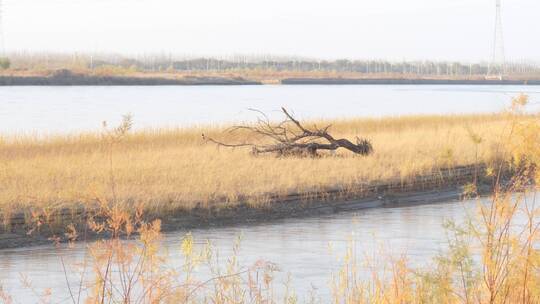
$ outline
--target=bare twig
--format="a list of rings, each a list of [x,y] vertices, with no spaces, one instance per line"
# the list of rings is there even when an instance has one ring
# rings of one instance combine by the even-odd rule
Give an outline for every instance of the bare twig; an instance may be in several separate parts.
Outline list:
[[[326,126],[322,128],[315,126],[311,129],[304,126],[292,115],[283,107],[281,109],[285,117],[285,119],[277,123],[272,123],[266,114],[261,111],[254,109],[248,109],[259,114],[257,121],[254,125],[244,125],[234,126],[225,131],[230,134],[240,130],[246,131],[266,140],[260,143],[252,142],[231,143],[223,142],[207,136],[203,134],[202,137],[205,142],[209,142],[221,147],[234,148],[251,147],[253,154],[273,153],[279,156],[308,156],[312,157],[317,156],[319,150],[336,150],[339,148],[343,148],[360,155],[367,155],[372,153],[373,149],[370,141],[356,137],[356,144],[346,139],[336,139],[328,133],[331,125]]]

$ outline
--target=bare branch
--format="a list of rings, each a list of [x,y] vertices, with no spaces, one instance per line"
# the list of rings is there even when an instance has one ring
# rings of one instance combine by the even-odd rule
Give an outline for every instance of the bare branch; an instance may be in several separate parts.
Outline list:
[[[227,143],[202,135],[204,141],[212,143],[220,146],[232,148],[241,147],[251,147],[253,154],[273,153],[279,156],[308,156],[313,157],[318,155],[317,150],[335,150],[339,148],[343,148],[360,155],[369,155],[373,149],[369,140],[356,137],[356,144],[346,139],[336,139],[328,133],[332,125],[327,125],[321,129],[314,125],[312,129],[306,128],[283,107],[281,109],[285,116],[284,120],[278,123],[272,123],[267,115],[260,110],[248,109],[259,114],[257,121],[253,126],[240,125],[229,128],[226,132],[231,133],[241,130],[257,135],[259,139],[267,139],[261,143],[254,143],[250,142],[240,143]]]
[[[219,146],[235,148],[236,147],[252,147],[256,145],[249,143],[232,144],[229,144],[217,141],[212,138],[208,137],[203,134],[202,133],[202,137],[205,142],[210,142],[215,144]]]

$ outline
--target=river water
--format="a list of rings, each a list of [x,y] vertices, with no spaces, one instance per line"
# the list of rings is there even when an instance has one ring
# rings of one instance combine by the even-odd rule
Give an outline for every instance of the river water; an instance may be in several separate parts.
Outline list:
[[[384,259],[391,256],[398,257],[405,253],[412,264],[424,266],[434,257],[446,248],[446,232],[443,226],[445,220],[454,220],[459,223],[475,212],[477,202],[470,201],[453,201],[451,202],[400,207],[367,209],[358,212],[340,213],[318,217],[289,219],[254,225],[195,230],[191,233],[198,244],[209,240],[224,261],[231,256],[233,244],[237,238],[241,236],[241,245],[238,257],[241,265],[248,267],[260,260],[276,263],[281,271],[277,273],[276,280],[281,286],[290,272],[292,286],[302,303],[313,290],[323,304],[330,296],[329,284],[332,272],[338,269],[346,249],[351,239],[355,240],[355,247],[359,260],[363,260],[364,255]],[[57,249],[52,246],[13,249],[0,251],[0,280],[7,292],[23,303],[35,302],[37,298],[30,289],[23,287],[23,278],[32,282],[32,286],[37,294],[41,294],[49,287],[52,293],[51,299],[53,303],[70,302],[62,260],[66,267],[71,286],[77,286],[80,275],[73,272],[77,264],[84,260],[86,245],[78,244],[74,249]],[[165,234],[163,242],[169,266],[178,268],[183,262],[180,250],[180,244],[187,231]],[[87,278],[93,276],[90,271],[86,274]],[[200,271],[204,272],[204,266]]]
[[[530,111],[538,111],[540,99],[540,87],[528,86],[403,86],[257,86],[233,87],[0,87],[0,134],[47,134],[99,130],[102,121],[116,122],[123,114],[132,113],[137,128],[149,128],[249,121],[254,115],[247,109],[255,108],[277,116],[280,105],[289,108],[301,118],[321,118],[376,117],[392,115],[496,112],[505,108],[513,96],[526,92],[531,98]],[[445,248],[446,233],[442,226],[444,220],[463,221],[474,208],[475,202],[452,202],[403,207],[370,209],[352,213],[341,213],[313,218],[290,219],[256,225],[219,228],[192,231],[197,242],[210,241],[223,257],[230,256],[235,238],[241,235],[242,239],[239,258],[242,265],[248,266],[261,259],[276,263],[282,270],[276,279],[283,281],[290,271],[293,286],[302,301],[312,289],[323,303],[328,299],[330,274],[338,268],[340,263],[336,255],[342,255],[350,238],[356,240],[357,251],[376,257],[380,249],[398,255],[405,252],[413,264],[423,265]],[[37,297],[50,287],[52,303],[70,302],[62,260],[67,268],[67,277],[71,284],[78,281],[78,275],[69,268],[81,261],[87,252],[84,244],[79,244],[73,249],[59,249],[47,246],[0,251],[0,285],[20,303],[36,302]],[[167,234],[163,242],[172,267],[181,264],[180,243],[186,231]],[[31,282],[33,291],[22,284],[23,278]]]
[[[509,105],[510,99],[520,93],[528,93],[533,103],[540,102],[540,86],[489,86],[407,85],[355,85],[333,86],[328,85],[296,86],[208,86],[106,87],[0,87],[0,133],[44,134],[99,130],[104,120],[113,124],[120,120],[122,115],[129,113],[133,115],[136,128],[148,128],[202,124],[215,124],[253,120],[255,115],[248,109],[253,108],[264,111],[274,117],[279,115],[280,106],[285,106],[301,118],[379,117],[392,115],[497,112]],[[536,103],[533,109],[540,109]]]

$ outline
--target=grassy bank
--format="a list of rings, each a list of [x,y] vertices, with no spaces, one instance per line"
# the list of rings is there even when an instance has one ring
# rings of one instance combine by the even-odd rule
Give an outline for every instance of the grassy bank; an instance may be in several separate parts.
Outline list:
[[[246,201],[250,206],[264,208],[269,197],[338,189],[343,192],[358,191],[358,185],[368,186],[396,180],[403,184],[413,183],[419,174],[435,176],[444,169],[490,162],[501,155],[500,141],[510,132],[508,118],[504,114],[432,116],[416,116],[393,118],[342,120],[329,122],[311,122],[306,125],[332,123],[331,132],[337,137],[354,138],[357,134],[372,140],[375,151],[372,155],[365,157],[354,156],[344,150],[317,158],[277,158],[270,156],[252,157],[247,150],[218,148],[202,141],[201,132],[228,141],[242,141],[247,134],[227,134],[222,127],[147,130],[128,133],[113,142],[104,132],[41,138],[26,136],[3,136],[0,145],[0,208],[5,218],[17,211],[44,209],[51,210],[93,204],[98,197],[101,201],[118,201],[143,207],[147,211],[164,214],[172,210],[213,207],[228,208],[240,201]]]

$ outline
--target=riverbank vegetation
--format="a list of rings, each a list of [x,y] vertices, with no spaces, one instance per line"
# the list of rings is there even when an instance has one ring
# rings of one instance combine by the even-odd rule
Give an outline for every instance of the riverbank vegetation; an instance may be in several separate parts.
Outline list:
[[[268,207],[269,197],[285,198],[291,194],[307,194],[335,190],[359,195],[371,185],[390,183],[401,185],[414,184],[420,175],[436,180],[443,170],[475,165],[484,168],[503,156],[502,140],[509,136],[510,128],[507,114],[486,114],[481,115],[417,116],[387,118],[305,122],[306,126],[330,124],[332,135],[353,140],[357,135],[367,139],[373,144],[373,154],[356,157],[346,150],[323,154],[317,158],[294,157],[252,156],[248,150],[217,148],[201,139],[201,133],[232,143],[249,139],[249,134],[224,132],[225,127],[196,127],[184,129],[163,129],[130,131],[132,120],[128,118],[120,129],[108,128],[96,133],[36,137],[3,135],[0,146],[0,209],[4,222],[8,222],[13,213],[50,212],[54,210],[82,208],[95,205],[97,201],[120,201],[131,206],[141,206],[145,211],[163,215],[179,210],[204,209],[230,209],[241,203],[256,208]],[[536,116],[520,114],[522,121],[535,120]]]

